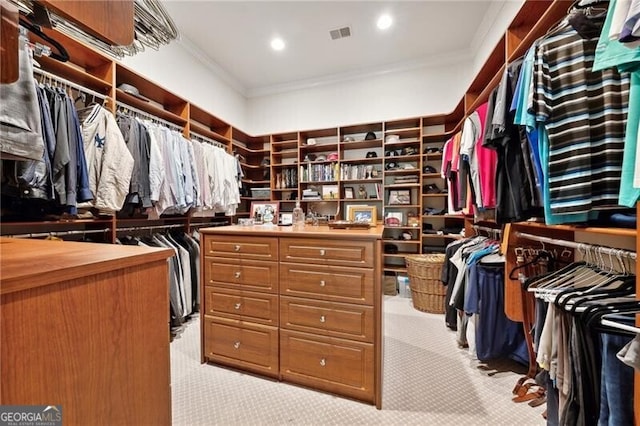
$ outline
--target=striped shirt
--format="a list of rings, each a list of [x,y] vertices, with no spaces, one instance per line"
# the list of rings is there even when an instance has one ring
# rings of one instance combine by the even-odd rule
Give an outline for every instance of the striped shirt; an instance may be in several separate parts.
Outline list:
[[[629,90],[629,76],[614,69],[592,71],[597,38],[583,39],[568,24],[541,41],[537,49],[534,76],[533,108],[537,121],[544,123],[549,137],[549,184],[551,210],[553,214],[583,213],[604,208],[617,206],[620,181]]]

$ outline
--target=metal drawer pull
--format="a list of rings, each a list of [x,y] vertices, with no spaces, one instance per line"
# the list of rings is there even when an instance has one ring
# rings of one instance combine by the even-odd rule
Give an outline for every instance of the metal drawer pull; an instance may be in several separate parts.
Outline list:
[[[236,271],[238,272],[235,272],[234,276],[236,277],[234,278],[239,278],[241,276],[241,272],[240,271]]]
[[[323,357],[320,361],[320,365],[324,367],[325,365],[326,367],[326,359],[324,358]]]
[[[326,252],[324,249],[320,249],[320,256],[325,256]]]
[[[238,349],[240,346],[240,342],[238,341],[236,341],[233,346],[234,346],[235,349]]]
[[[234,251],[239,252],[241,247],[240,245],[235,245],[234,247]]]
[[[325,323],[326,321],[326,319],[324,315],[321,315],[320,317],[320,321],[321,323]]]
[[[241,306],[241,303],[237,303],[234,305],[234,309],[239,310]]]
[[[325,287],[326,283],[325,280],[321,280],[320,282],[320,286],[323,287]]]

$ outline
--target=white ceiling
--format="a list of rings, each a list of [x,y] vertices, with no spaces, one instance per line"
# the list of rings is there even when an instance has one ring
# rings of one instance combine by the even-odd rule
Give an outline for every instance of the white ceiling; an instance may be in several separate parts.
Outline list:
[[[325,81],[399,70],[439,63],[454,58],[471,58],[476,47],[480,44],[506,0],[433,1],[215,1],[167,0],[162,2],[174,20],[181,34],[180,42],[225,80],[246,96],[278,92],[294,86],[298,88],[311,86]],[[394,22],[391,28],[384,32],[377,29],[375,20],[384,12],[391,14]],[[332,41],[328,30],[350,25],[352,37]],[[286,41],[286,49],[278,53],[270,48],[270,40],[278,35]]]

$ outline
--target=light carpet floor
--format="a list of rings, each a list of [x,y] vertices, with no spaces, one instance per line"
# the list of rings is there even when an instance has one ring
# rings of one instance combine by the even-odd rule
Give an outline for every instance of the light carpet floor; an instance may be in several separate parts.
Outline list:
[[[275,425],[288,424],[311,425],[471,425],[511,426],[542,425],[546,424],[541,414],[546,406],[531,408],[525,403],[517,404],[511,401],[511,391],[516,381],[524,371],[522,367],[507,361],[485,364],[472,360],[466,350],[457,348],[454,333],[446,329],[442,315],[428,314],[415,310],[408,299],[384,296],[384,366],[382,411],[373,406],[284,383],[280,383],[220,367],[200,363],[199,320],[195,318],[185,325],[171,344],[172,402],[173,425]]]

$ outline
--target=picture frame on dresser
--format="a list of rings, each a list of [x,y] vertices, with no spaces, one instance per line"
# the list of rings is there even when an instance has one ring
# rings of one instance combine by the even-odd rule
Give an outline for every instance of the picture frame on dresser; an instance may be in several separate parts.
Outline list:
[[[375,226],[377,218],[377,211],[376,206],[369,206],[357,205],[355,206],[350,206],[349,213],[349,220],[360,223],[368,223]]]
[[[252,219],[256,219],[260,218],[263,222],[270,223],[277,223],[279,216],[279,202],[257,202],[253,201],[251,204],[250,217]]]

